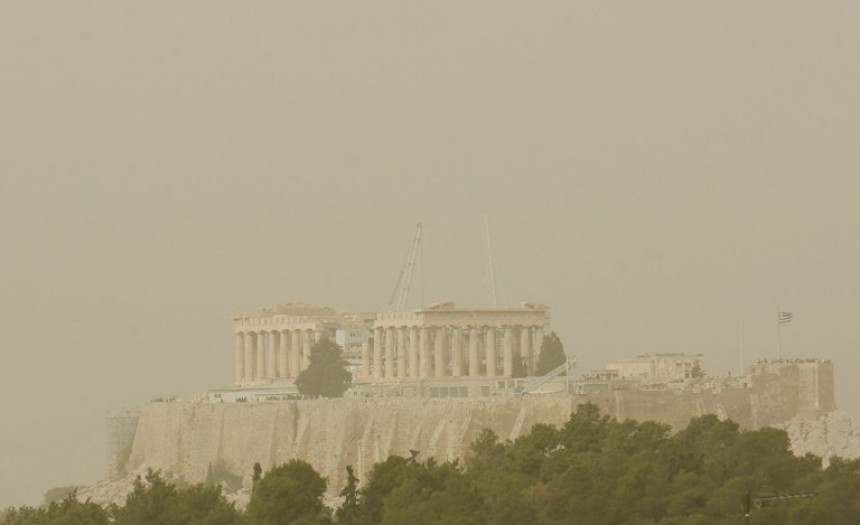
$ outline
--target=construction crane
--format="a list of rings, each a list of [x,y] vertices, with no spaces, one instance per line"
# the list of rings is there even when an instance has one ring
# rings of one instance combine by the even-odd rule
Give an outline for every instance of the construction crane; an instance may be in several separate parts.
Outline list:
[[[487,286],[487,300],[489,308],[498,308],[498,303],[494,262],[490,237],[488,221],[486,215],[482,216],[485,266],[485,274],[484,278]]]
[[[411,284],[413,272],[416,261],[419,256],[422,239],[422,223],[418,222],[412,239],[409,252],[404,266],[399,276],[393,293],[388,303],[389,310],[394,311],[401,311],[405,308]]]

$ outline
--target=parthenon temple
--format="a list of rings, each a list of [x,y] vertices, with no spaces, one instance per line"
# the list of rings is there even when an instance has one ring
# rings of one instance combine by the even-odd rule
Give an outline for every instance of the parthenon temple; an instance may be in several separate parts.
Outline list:
[[[451,300],[416,310],[362,316],[339,313],[330,308],[297,303],[262,309],[234,317],[235,351],[235,385],[281,382],[293,382],[308,365],[312,344],[324,336],[336,341],[360,363],[355,379],[360,382],[381,382],[419,380],[434,378],[511,378],[520,363],[530,375],[534,371],[547,322],[548,306],[524,302],[519,309],[459,309]]]

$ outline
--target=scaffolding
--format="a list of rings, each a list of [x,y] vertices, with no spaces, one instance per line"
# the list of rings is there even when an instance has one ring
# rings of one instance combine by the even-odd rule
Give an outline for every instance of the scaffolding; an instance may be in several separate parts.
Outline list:
[[[139,410],[123,410],[112,413],[108,412],[106,420],[107,448],[107,474],[109,479],[113,480],[122,477],[127,460],[130,453],[136,432],[140,415]]]

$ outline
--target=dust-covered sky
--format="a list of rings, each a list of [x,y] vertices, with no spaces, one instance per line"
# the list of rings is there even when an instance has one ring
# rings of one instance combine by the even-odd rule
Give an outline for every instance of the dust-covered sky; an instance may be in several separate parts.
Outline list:
[[[836,362],[838,404],[860,417],[860,385],[853,378],[860,365],[860,205],[860,3],[853,1],[464,2],[60,1],[0,1],[0,371],[0,506],[37,502],[49,487],[95,481],[105,474],[105,414],[169,394],[188,396],[232,381],[232,313],[299,299],[355,312],[385,307],[405,258],[415,222],[425,222],[424,260],[417,270],[410,306],[451,298],[463,306],[485,306],[481,214],[489,218],[501,292],[511,305],[530,299],[552,305],[553,325],[584,371],[641,351],[704,352],[709,373],[737,372],[742,361],[776,355],[776,307],[795,313],[795,321],[782,327],[783,355],[829,357]]]

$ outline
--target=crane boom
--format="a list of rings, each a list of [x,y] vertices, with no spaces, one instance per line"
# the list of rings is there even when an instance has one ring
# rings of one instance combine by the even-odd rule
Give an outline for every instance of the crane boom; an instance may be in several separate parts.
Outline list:
[[[487,216],[482,217],[483,226],[485,269],[485,279],[487,287],[487,294],[488,306],[492,308],[497,308],[498,306],[494,261],[489,231],[489,226]]]
[[[420,251],[423,227],[421,222],[417,223],[406,262],[401,272],[391,298],[388,303],[389,309],[396,311],[402,311],[405,307],[410,289],[414,267]]]

